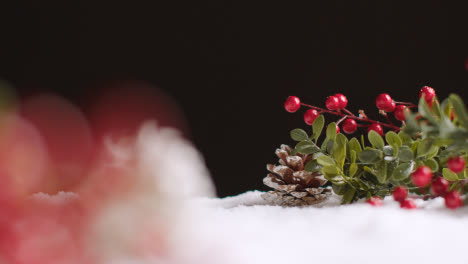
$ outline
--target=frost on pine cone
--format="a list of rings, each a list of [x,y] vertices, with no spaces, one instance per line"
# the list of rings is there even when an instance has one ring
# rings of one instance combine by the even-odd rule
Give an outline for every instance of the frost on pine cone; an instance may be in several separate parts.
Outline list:
[[[318,172],[309,172],[304,170],[305,164],[311,160],[313,156],[296,153],[290,156],[292,149],[286,145],[281,145],[280,149],[277,149],[275,153],[279,158],[280,165],[267,164],[267,168],[270,173],[263,179],[263,183],[269,187],[276,190],[270,191],[261,195],[265,200],[275,205],[292,206],[310,205],[318,203],[326,199],[331,193],[331,189],[322,187],[328,182],[323,175]]]

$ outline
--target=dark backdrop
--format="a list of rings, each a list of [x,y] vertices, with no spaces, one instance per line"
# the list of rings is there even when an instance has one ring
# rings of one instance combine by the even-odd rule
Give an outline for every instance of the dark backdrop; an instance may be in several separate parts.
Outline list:
[[[376,112],[373,101],[378,93],[387,92],[399,100],[416,101],[418,89],[423,85],[433,86],[442,98],[452,91],[467,97],[468,72],[465,67],[468,50],[466,8],[451,1],[377,1],[240,1],[207,0],[195,1],[113,1],[41,1],[0,3],[0,76],[12,83],[24,94],[33,86],[56,92],[74,101],[89,93],[89,84],[97,81],[127,78],[145,80],[161,88],[176,99],[184,110],[190,126],[192,138],[204,155],[215,182],[220,196],[232,195],[252,189],[262,189],[262,179],[266,173],[264,163],[275,161],[273,150],[282,143],[289,143],[289,129],[304,126],[301,113],[293,114],[286,113],[281,106],[288,95],[297,95],[310,104],[322,105],[326,96],[338,92],[347,94],[352,111],[364,106],[368,112]]]

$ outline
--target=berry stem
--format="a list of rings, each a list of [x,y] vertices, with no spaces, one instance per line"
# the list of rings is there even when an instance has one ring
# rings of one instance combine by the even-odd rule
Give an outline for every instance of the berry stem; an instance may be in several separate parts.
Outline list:
[[[405,105],[411,107],[411,108],[418,107],[416,104],[408,102],[397,102],[395,101],[396,104]]]
[[[392,121],[390,119],[387,113],[385,112],[381,112],[382,115],[385,116],[385,117],[387,120],[389,124],[394,125]]]
[[[355,116],[353,113],[346,109],[341,109],[350,116]]]
[[[395,131],[399,131],[400,129],[401,128],[392,124],[385,123],[370,119],[366,117],[359,117],[354,115],[348,111],[346,109],[347,113],[348,114],[344,114],[340,112],[326,109],[306,104],[302,103],[301,104],[302,106],[309,107],[309,108],[318,110],[319,112],[323,112],[327,113],[346,118],[354,119],[355,120],[364,122],[368,122],[372,124],[378,124],[385,127],[389,128]]]
[[[338,125],[345,120],[348,116],[346,115],[344,116],[337,121],[336,124],[337,125]]]

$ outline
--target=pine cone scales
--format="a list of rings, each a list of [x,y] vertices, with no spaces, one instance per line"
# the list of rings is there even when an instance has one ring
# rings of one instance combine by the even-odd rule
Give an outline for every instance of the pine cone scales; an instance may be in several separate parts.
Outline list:
[[[263,183],[274,190],[263,194],[262,197],[266,200],[277,205],[296,206],[316,204],[327,198],[332,191],[328,188],[321,187],[328,181],[318,172],[309,172],[304,170],[305,164],[311,160],[313,156],[300,154],[290,155],[292,149],[286,145],[281,145],[280,149],[277,149],[275,153],[279,158],[279,165],[267,164],[267,170],[271,172],[263,179]]]

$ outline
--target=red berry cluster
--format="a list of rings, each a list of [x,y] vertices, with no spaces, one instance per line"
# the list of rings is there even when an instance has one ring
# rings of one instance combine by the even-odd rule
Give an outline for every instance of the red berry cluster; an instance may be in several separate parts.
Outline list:
[[[383,202],[381,198],[377,196],[372,196],[374,197],[371,197],[365,202],[373,206],[382,206],[383,204]]]
[[[420,188],[424,188],[430,185],[431,191],[435,197],[443,197],[447,208],[455,209],[463,205],[460,193],[458,191],[454,190],[449,191],[449,183],[444,177],[436,177],[433,181],[433,174],[431,170],[428,166],[419,166],[411,175],[411,179],[414,185]],[[410,200],[406,199],[408,195],[408,190],[402,186],[398,186],[393,191],[393,196],[396,201],[400,202],[401,207],[409,209],[416,208],[411,205]],[[465,160],[461,157],[451,157],[447,163],[449,169],[456,173],[462,172],[465,168]]]
[[[399,202],[401,208],[409,209],[413,209],[418,208],[412,199],[408,199],[408,191],[405,187],[401,186],[399,186],[394,189],[392,194],[395,201]]]
[[[384,93],[379,95],[376,100],[376,106],[387,119],[388,123],[381,122],[370,119],[362,112],[358,117],[345,108],[348,104],[348,100],[345,95],[338,93],[337,94],[327,97],[325,101],[325,108],[324,108],[303,104],[298,97],[292,96],[288,97],[284,104],[284,108],[289,112],[293,113],[299,110],[301,105],[311,108],[304,112],[304,122],[309,125],[312,125],[315,120],[320,114],[325,113],[333,114],[342,117],[341,119],[337,121],[337,132],[340,132],[340,123],[344,133],[351,134],[355,132],[358,127],[367,127],[367,132],[374,131],[383,136],[384,132],[383,126],[398,132],[400,127],[395,125],[388,119],[387,112],[393,112],[395,119],[404,122],[408,113],[410,112],[409,108],[418,106],[411,103],[399,102],[395,102],[390,95]],[[435,90],[427,86],[424,86],[419,93],[420,97],[423,96],[431,104],[435,97]],[[359,121],[365,124],[358,124]]]

